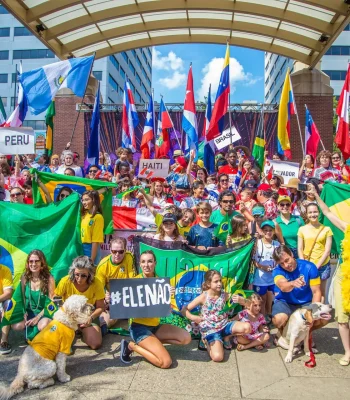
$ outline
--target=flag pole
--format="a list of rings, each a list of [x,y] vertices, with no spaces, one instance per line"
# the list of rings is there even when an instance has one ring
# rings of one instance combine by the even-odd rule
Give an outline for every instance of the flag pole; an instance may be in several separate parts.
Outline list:
[[[14,111],[16,107],[16,101],[17,89],[16,91],[17,87],[17,75],[18,73],[17,64],[15,64],[15,75],[14,90]]]
[[[228,99],[228,103],[229,121],[230,139],[230,144],[229,148],[231,149],[233,147],[232,136],[232,121],[230,109],[230,103],[231,105],[230,98],[230,78],[228,84],[229,88]],[[228,47],[229,45],[229,40],[227,39],[226,43]],[[228,66],[228,67],[230,71],[230,66],[229,64]],[[229,58],[229,63],[230,65],[230,60]]]
[[[321,135],[320,137],[320,142],[323,149],[323,150],[327,150],[326,149],[321,138]],[[308,110],[307,106],[308,105],[304,104],[305,105],[305,109]],[[306,149],[305,147],[305,151],[306,153]]]
[[[297,120],[298,128],[301,142],[302,150],[305,157],[305,150],[302,136],[300,124],[299,118],[296,106],[296,103],[295,105],[295,112]]]
[[[76,119],[73,129],[71,137],[69,142],[71,143],[72,142],[75,131],[77,124],[81,111],[81,107],[84,102],[85,97],[87,88],[88,86],[89,79],[92,72],[93,66],[95,60],[96,54],[96,52],[94,52],[93,55],[93,60],[90,69],[89,74],[85,88],[84,93],[81,104],[80,105]]]
[[[155,150],[155,142],[157,134],[156,127],[155,113],[155,109],[154,92],[154,88],[152,88],[152,95],[153,109],[152,114],[153,112],[152,118],[153,116],[153,135],[154,145],[154,149],[152,150]],[[151,157],[151,154],[150,155]]]

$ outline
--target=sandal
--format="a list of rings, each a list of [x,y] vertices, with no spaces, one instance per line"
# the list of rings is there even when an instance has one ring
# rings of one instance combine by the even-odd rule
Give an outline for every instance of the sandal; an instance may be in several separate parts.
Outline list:
[[[339,360],[339,364],[342,366],[348,366],[350,363],[350,359],[346,358],[347,357],[343,357]]]
[[[255,349],[259,351],[263,350],[264,348],[264,346],[262,345],[257,345],[259,346],[255,346]]]
[[[232,345],[230,341],[230,340],[225,341],[224,339],[223,344],[223,346],[225,350],[231,351],[232,349]]]
[[[246,350],[245,346],[241,344],[238,344],[236,348],[238,350],[236,351],[241,351]]]
[[[205,344],[201,338],[198,342],[198,350],[203,351],[207,351]]]

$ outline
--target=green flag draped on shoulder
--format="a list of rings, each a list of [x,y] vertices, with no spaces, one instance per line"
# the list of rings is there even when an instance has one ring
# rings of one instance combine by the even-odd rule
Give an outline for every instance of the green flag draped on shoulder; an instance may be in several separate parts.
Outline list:
[[[46,187],[52,200],[56,202],[60,191],[64,188],[75,191],[81,195],[87,190],[94,190],[99,191],[104,220],[104,230],[105,234],[109,234],[113,233],[112,214],[112,190],[105,190],[105,188],[110,188],[117,187],[117,185],[113,183],[102,181],[83,178],[72,176],[40,172],[32,168],[31,173],[36,175]],[[44,193],[37,183],[36,178],[33,181],[33,197],[35,205],[46,204],[46,198]]]
[[[46,135],[46,149],[48,156],[52,156],[53,142],[54,121],[53,119],[55,115],[55,101],[52,101],[48,109],[47,110],[45,118],[46,128],[47,126]]]
[[[256,135],[252,152],[252,156],[253,156],[261,171],[262,170],[263,172],[263,169],[265,161],[265,144],[266,146],[264,135],[264,127],[263,114],[261,114],[260,119],[261,119],[259,124],[258,131]]]
[[[6,114],[2,100],[1,96],[0,99],[0,126],[5,123],[7,118]]]
[[[326,181],[323,188],[321,195],[322,199],[334,214],[338,216],[341,220],[350,223],[350,185],[342,184],[334,182]],[[332,253],[339,254],[341,253],[341,242],[344,237],[344,233],[337,228],[323,215],[321,217],[321,221],[324,225],[328,226],[332,229],[333,235]]]

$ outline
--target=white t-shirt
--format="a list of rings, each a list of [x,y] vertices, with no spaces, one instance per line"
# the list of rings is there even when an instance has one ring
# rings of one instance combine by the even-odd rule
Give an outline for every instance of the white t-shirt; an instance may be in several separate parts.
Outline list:
[[[264,266],[269,266],[274,269],[276,266],[275,262],[273,259],[273,253],[276,247],[280,247],[280,242],[273,240],[271,244],[267,244],[263,243],[262,239],[258,239],[255,252],[253,260]],[[254,276],[253,284],[257,286],[268,286],[274,284],[274,280],[271,272],[264,271],[260,268],[256,268]]]
[[[64,175],[65,170],[68,168],[70,168],[74,170],[75,172],[75,176],[82,177],[83,177],[82,171],[81,167],[74,165],[69,166],[61,165],[55,172],[56,174],[60,174]]]

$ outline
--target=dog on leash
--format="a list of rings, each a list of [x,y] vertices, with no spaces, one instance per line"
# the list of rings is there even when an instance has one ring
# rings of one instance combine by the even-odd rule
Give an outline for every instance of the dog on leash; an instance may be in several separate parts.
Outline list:
[[[0,388],[0,400],[7,400],[24,390],[25,383],[29,389],[42,389],[55,384],[53,377],[56,373],[59,381],[63,383],[70,381],[70,376],[65,372],[66,364],[66,357],[70,354],[70,350],[75,336],[75,332],[79,325],[88,323],[94,307],[87,303],[87,297],[80,295],[72,295],[65,301],[63,305],[55,314],[52,321],[32,340],[20,358],[19,363],[17,376],[8,388]]]
[[[331,319],[330,313],[332,309],[331,305],[328,305],[317,302],[311,304],[307,307],[296,310],[290,317],[287,324],[284,328],[282,335],[278,339],[277,344],[288,351],[284,361],[287,363],[291,363],[293,358],[293,352],[296,346],[303,341],[304,343],[304,350],[306,355],[310,356],[309,342],[310,328],[313,322],[313,321],[322,319],[327,320]]]

